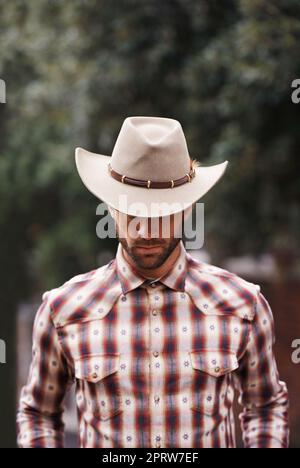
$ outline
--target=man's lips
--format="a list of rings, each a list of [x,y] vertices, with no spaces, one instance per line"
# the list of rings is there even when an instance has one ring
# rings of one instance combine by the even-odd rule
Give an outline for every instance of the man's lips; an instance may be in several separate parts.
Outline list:
[[[142,250],[149,251],[156,250],[162,247],[160,246],[150,246],[146,247],[142,246],[138,246],[135,248]]]

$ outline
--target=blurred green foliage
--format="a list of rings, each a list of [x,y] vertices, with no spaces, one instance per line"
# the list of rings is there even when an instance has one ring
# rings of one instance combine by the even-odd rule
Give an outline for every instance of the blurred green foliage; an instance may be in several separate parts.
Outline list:
[[[0,196],[2,245],[13,239],[15,261],[23,275],[30,275],[34,270],[41,279],[41,288],[52,287],[76,271],[83,271],[93,265],[99,245],[94,238],[95,201],[81,185],[74,164],[74,149],[77,145],[109,155],[123,120],[127,115],[157,115],[179,118],[185,130],[191,155],[207,165],[228,159],[230,163],[225,177],[220,185],[206,197],[207,243],[216,254],[251,252],[257,253],[287,241],[294,244],[298,241],[300,185],[296,176],[300,169],[297,153],[300,140],[297,123],[299,108],[291,103],[291,82],[300,75],[300,60],[298,50],[300,31],[300,6],[298,1],[191,1],[187,0],[157,1],[61,1],[40,0],[29,2],[19,1],[1,2],[1,42],[0,75],[7,82],[7,105],[1,107]]]
[[[106,245],[114,246],[114,241],[100,244],[95,235],[97,201],[83,186],[77,174],[74,161],[75,146],[110,155],[123,119],[130,115],[150,115],[176,118],[182,123],[191,155],[207,165],[230,160],[227,172],[221,183],[206,197],[206,245],[217,260],[229,254],[257,253],[287,245],[297,251],[299,246],[300,208],[299,158],[300,136],[298,125],[299,107],[291,103],[291,82],[300,76],[300,4],[298,0],[276,0],[269,2],[254,0],[163,0],[64,0],[0,1],[0,76],[7,83],[7,104],[0,106],[0,213],[1,311],[0,335],[12,336],[16,304],[36,291],[56,286],[73,275],[97,267],[96,254]]]

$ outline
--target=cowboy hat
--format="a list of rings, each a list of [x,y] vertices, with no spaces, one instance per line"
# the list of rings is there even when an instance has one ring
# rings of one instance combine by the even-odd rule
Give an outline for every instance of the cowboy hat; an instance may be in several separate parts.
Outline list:
[[[168,118],[140,116],[133,116],[125,119],[118,136],[111,156],[90,152],[80,147],[76,148],[75,157],[78,172],[86,188],[98,198],[117,210],[132,216],[153,217],[166,216],[180,212],[192,205],[212,188],[224,174],[228,161],[215,165],[204,167],[196,160],[190,158],[183,130],[179,121]]]

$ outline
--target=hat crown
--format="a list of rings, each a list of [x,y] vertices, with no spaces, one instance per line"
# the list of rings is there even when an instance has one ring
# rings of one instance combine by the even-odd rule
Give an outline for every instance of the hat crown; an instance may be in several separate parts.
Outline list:
[[[123,123],[118,136],[110,159],[110,163],[113,170],[121,174],[134,179],[149,180],[157,182],[166,182],[184,177],[190,170],[190,158],[184,133],[181,125],[179,121],[167,118],[135,116],[126,118]]]

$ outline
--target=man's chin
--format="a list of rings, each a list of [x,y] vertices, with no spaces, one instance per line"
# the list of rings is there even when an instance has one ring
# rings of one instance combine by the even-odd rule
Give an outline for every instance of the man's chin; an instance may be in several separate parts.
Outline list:
[[[156,255],[157,256],[153,256],[153,255],[145,257],[145,256],[140,257],[135,255],[133,258],[137,266],[138,267],[144,269],[152,269],[157,268],[161,266],[161,257]]]

